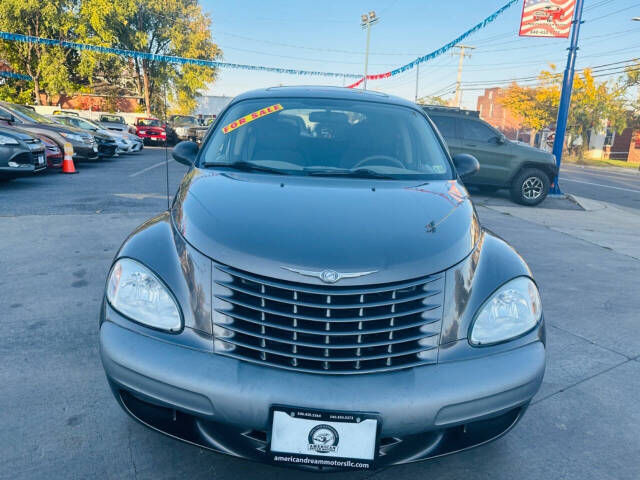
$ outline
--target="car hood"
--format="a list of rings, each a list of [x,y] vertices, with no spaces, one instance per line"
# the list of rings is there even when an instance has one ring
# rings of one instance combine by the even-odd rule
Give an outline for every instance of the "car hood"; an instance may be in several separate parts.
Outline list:
[[[34,138],[34,136],[30,134],[26,131],[11,127],[7,128],[3,127],[0,127],[0,134],[16,138],[23,141],[28,141]]]
[[[202,170],[194,168],[186,176],[176,196],[172,210],[173,224],[190,244],[215,261],[257,274],[286,280],[321,284],[319,279],[294,273],[282,267],[314,271],[329,269],[341,272],[376,272],[366,276],[341,280],[339,285],[383,283],[417,277],[445,270],[465,258],[473,249],[480,235],[478,219],[464,187],[456,181],[399,181],[282,176],[265,174]]]
[[[138,131],[145,131],[151,133],[160,133],[165,131],[165,129],[161,127],[149,126],[138,126]]]

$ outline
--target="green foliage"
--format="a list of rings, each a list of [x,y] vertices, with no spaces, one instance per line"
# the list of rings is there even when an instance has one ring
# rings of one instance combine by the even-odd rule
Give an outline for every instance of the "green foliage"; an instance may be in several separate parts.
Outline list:
[[[615,82],[598,82],[588,68],[580,74],[576,74],[573,83],[573,90],[568,122],[568,127],[573,135],[581,135],[586,141],[586,135],[589,130],[601,131],[609,127],[619,132],[626,127],[628,119],[625,95],[626,85]],[[550,69],[540,72],[538,87],[522,87],[514,83],[507,88],[501,102],[508,110],[521,118],[524,126],[538,130],[555,123],[560,101],[562,76],[555,73],[553,64]]]
[[[449,101],[445,99],[440,96],[425,96],[427,97],[422,97],[417,100],[416,103],[420,105],[434,105],[445,106],[449,105]]]
[[[204,14],[196,0],[84,0],[80,12],[88,27],[88,35],[100,44],[157,54],[212,60],[220,57],[221,52],[211,39],[211,19]],[[148,60],[135,60],[131,66],[134,73],[137,91],[144,96],[147,111],[164,112],[165,94],[174,106],[176,112],[187,113],[195,107],[197,94],[209,83],[215,79],[215,69],[188,65],[184,66]]]

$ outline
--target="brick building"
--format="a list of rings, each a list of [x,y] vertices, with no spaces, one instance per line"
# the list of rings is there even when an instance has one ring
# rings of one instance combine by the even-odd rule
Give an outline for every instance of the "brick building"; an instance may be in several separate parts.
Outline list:
[[[529,142],[529,130],[522,127],[521,119],[516,116],[503,107],[499,100],[504,96],[504,89],[497,87],[485,89],[484,94],[478,97],[477,102],[477,109],[480,113],[481,118],[504,133],[507,138],[514,140]]]

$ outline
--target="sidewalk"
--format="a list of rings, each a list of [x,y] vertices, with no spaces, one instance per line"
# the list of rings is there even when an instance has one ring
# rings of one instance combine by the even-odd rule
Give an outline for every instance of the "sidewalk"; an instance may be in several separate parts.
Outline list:
[[[491,197],[474,195],[473,200],[478,205],[507,215],[511,215],[543,226],[550,229],[636,259],[640,259],[640,214],[637,210],[629,209],[608,203],[570,195],[567,199],[548,198],[539,206],[534,208],[517,205],[498,196]]]

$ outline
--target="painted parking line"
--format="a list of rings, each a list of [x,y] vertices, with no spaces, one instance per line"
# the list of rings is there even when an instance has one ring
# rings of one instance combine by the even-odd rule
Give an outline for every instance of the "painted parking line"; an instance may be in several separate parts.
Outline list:
[[[608,188],[618,190],[637,193],[640,193],[640,190],[633,189],[620,187],[589,182],[564,178],[560,178],[560,182],[569,182],[585,184],[604,188]]]
[[[129,178],[131,178],[139,175],[146,172],[159,166],[165,165],[167,163],[164,161],[158,163],[145,168],[130,175],[129,174]]]

